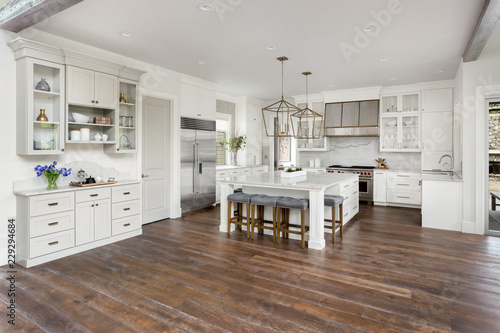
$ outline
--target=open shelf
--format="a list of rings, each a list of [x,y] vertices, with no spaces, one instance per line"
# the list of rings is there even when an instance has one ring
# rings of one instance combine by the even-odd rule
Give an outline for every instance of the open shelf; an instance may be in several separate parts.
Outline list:
[[[113,145],[117,143],[114,141],[97,141],[93,140],[85,141],[78,140],[80,141],[74,140],[69,140],[65,142],[67,143],[84,144],[111,144]]]
[[[135,107],[135,104],[133,103],[120,103],[122,102],[118,103],[122,106],[130,106]]]
[[[60,95],[60,93],[54,92],[49,92],[35,89],[34,91],[33,89],[34,94],[39,96],[52,97],[59,97]]]
[[[112,124],[105,124],[87,123],[69,122],[68,121],[68,125],[72,125],[89,126],[107,127],[114,127],[114,125]]]

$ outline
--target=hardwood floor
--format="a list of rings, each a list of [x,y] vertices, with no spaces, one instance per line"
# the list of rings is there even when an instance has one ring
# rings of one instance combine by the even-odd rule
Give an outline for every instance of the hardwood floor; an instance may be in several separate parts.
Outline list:
[[[18,266],[16,289],[16,330],[24,332],[151,332],[191,331],[200,332],[444,332],[500,332],[500,238],[472,235],[421,228],[419,210],[361,205],[360,213],[344,228],[344,238],[333,245],[328,233],[326,249],[322,251],[302,249],[298,240],[282,240],[281,246],[273,245],[271,236],[256,235],[254,241],[248,241],[244,232],[234,231],[229,238],[218,230],[219,216],[218,207],[187,214],[181,219],[163,221],[144,226],[143,235],[28,269]],[[7,293],[5,287],[0,294],[0,305],[4,314],[0,320],[0,332],[14,331],[6,320]]]

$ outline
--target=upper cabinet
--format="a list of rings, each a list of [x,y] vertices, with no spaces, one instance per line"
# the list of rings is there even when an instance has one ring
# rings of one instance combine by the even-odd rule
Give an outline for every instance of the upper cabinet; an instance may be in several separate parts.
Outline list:
[[[381,95],[381,102],[380,109],[381,113],[404,112],[418,112],[421,110],[420,103],[420,93],[416,92],[407,93],[386,95]]]
[[[216,95],[215,90],[212,90],[204,88],[187,83],[181,83],[180,100],[181,115],[184,117],[197,118],[215,120],[216,116]]]
[[[453,88],[446,88],[444,89],[423,90],[422,95],[422,111],[427,112],[432,112],[451,111],[453,107]]]
[[[102,73],[71,66],[67,66],[67,100],[68,104],[92,107],[96,107],[110,109],[116,109],[118,98],[118,93],[117,84],[118,80],[117,76]]]
[[[49,155],[60,154],[64,152],[64,106],[65,94],[64,90],[65,72],[64,66],[59,64],[28,57],[17,59],[17,111],[16,150],[18,155]]]

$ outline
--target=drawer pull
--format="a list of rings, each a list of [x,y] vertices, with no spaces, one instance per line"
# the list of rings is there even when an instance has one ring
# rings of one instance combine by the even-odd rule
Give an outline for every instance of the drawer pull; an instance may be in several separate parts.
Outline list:
[[[357,191],[352,194],[355,195],[359,193]]]
[[[397,198],[411,199],[409,198],[411,197],[401,196],[397,196]]]
[[[354,210],[358,209],[358,206],[357,206],[353,208],[355,209]]]
[[[53,226],[58,225],[59,222],[51,222],[53,223],[48,223],[48,226]]]
[[[122,194],[126,195],[130,195],[132,193],[128,192],[125,192]]]
[[[349,185],[345,185],[344,188],[350,187],[349,186]]]
[[[220,173],[220,176],[224,176],[226,174],[224,173]]]
[[[130,208],[123,208],[124,211],[126,211],[130,210]]]
[[[410,186],[410,184],[396,184],[399,186]]]
[[[348,213],[347,213],[342,216],[345,217],[346,217],[350,214]]]
[[[57,245],[58,243],[58,241],[55,241],[47,244],[50,246]]]
[[[91,194],[90,197],[96,197],[99,195],[97,194]]]
[[[130,223],[127,223],[123,225],[125,227],[130,226]]]
[[[58,202],[54,203],[49,203],[48,206],[57,206],[58,204]]]
[[[349,200],[350,197],[348,196],[346,197],[345,198],[344,200],[346,201]]]
[[[96,207],[100,205],[99,204],[95,204]]]
[[[408,175],[397,175],[397,177],[411,177]]]

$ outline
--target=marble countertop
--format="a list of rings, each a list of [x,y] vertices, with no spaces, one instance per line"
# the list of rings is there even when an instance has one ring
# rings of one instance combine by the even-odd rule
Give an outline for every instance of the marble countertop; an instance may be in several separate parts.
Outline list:
[[[375,169],[374,171],[394,172],[406,172],[417,173],[421,173],[421,171],[420,169],[396,168],[393,169],[391,168],[387,169]]]
[[[27,196],[27,197],[31,196],[49,194],[54,194],[72,191],[88,190],[93,189],[107,187],[119,186],[122,185],[137,184],[141,182],[140,180],[119,180],[114,184],[98,185],[85,187],[69,186],[68,185],[64,186],[59,186],[58,189],[52,190],[47,190],[44,188],[25,189],[19,190],[14,190],[14,195]]]
[[[258,164],[254,164],[256,165],[235,165],[237,166],[229,165],[218,165],[216,166],[216,170],[224,170],[228,169],[243,168],[250,168],[264,166],[266,165]]]
[[[358,178],[358,175],[350,174],[317,173],[313,172],[307,172],[306,176],[302,176],[291,178],[282,178],[280,170],[273,172],[266,172],[257,174],[232,177],[227,177],[219,179],[218,182],[223,184],[238,185],[256,186],[276,188],[285,188],[305,190],[323,190],[348,180]]]
[[[422,180],[429,181],[436,181],[457,182],[462,182],[462,178],[457,174],[455,173],[452,178],[448,173],[436,172],[433,173],[429,172],[422,172]]]

